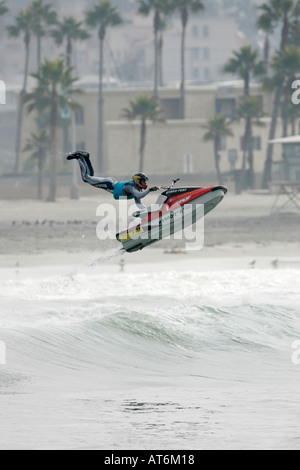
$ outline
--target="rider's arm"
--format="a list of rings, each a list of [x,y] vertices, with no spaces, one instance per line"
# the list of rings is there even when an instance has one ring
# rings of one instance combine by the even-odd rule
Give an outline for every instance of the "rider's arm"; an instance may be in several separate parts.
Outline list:
[[[131,185],[126,185],[124,189],[125,189],[125,192],[134,196],[134,198],[139,200],[143,198],[149,194],[150,190],[151,189],[148,189],[144,191],[140,191],[133,186]]]
[[[141,201],[141,199],[148,195],[150,193],[150,189],[148,189],[144,191],[140,191],[133,186],[131,185],[126,185],[124,189],[127,194],[130,194],[134,196],[136,205],[140,211],[147,209],[147,208]]]
[[[143,211],[147,209],[147,207],[139,200],[141,199],[135,199],[135,203],[139,210],[139,211]]]

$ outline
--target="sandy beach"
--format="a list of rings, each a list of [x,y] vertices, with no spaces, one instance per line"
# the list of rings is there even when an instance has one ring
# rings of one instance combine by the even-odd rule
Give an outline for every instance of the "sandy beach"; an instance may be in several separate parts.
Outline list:
[[[174,268],[189,268],[222,267],[228,258],[239,259],[234,265],[243,268],[257,258],[261,259],[260,266],[270,266],[270,261],[278,260],[282,266],[287,263],[297,266],[300,262],[300,215],[294,207],[287,208],[276,214],[270,214],[275,199],[274,195],[246,193],[239,196],[229,193],[217,208],[205,218],[204,229],[204,246],[200,251],[185,252],[185,242],[180,240],[163,240],[137,254],[125,254],[125,262],[128,267],[143,263],[149,265],[144,267],[149,270],[154,262],[159,263],[161,268],[164,263],[174,263]],[[0,249],[0,260],[2,268],[61,265],[81,265],[119,246],[115,239],[101,241],[97,238],[96,229],[100,219],[96,214],[100,204],[116,204],[106,193],[99,192],[94,198],[82,198],[78,201],[60,199],[55,203],[41,202],[32,200],[8,201],[0,200],[1,224]],[[120,259],[106,259],[103,264],[114,266],[119,264]],[[147,202],[154,203],[156,199],[149,197]],[[253,268],[259,264],[253,263]]]

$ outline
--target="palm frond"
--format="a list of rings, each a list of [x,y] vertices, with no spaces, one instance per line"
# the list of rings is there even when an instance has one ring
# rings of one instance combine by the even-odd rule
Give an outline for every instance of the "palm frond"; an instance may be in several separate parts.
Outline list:
[[[203,137],[204,142],[213,141],[222,137],[229,136],[233,136],[233,134],[230,121],[223,115],[216,115],[214,119],[209,120],[206,124],[202,125],[201,128],[207,131]]]
[[[86,24],[92,27],[101,26],[105,28],[109,26],[119,26],[122,22],[122,18],[118,12],[118,8],[113,6],[112,5],[109,0],[101,0],[90,9],[86,13]]]
[[[155,99],[151,97],[145,95],[141,95],[134,101],[130,101],[129,107],[122,110],[122,116],[129,120],[143,119],[152,121],[153,123],[164,122],[165,120],[162,110]]]
[[[6,5],[6,2],[5,1],[1,1],[0,4],[0,16],[1,16],[7,13],[9,10]]]

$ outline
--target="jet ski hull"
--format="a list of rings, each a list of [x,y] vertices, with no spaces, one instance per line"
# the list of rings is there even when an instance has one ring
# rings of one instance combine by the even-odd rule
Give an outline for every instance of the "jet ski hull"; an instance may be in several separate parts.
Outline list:
[[[187,227],[195,223],[216,207],[222,201],[228,189],[220,185],[212,188],[193,188],[192,192],[187,191],[181,194],[179,189],[176,197],[168,197],[166,202],[159,211],[147,214],[141,221],[141,223],[132,228],[117,234],[117,239],[122,243],[125,250],[130,253],[142,250],[142,249]]]

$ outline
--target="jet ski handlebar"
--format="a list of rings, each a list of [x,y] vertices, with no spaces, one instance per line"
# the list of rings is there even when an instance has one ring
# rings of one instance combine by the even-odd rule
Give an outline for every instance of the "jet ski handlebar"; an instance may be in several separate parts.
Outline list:
[[[162,186],[158,189],[163,189],[168,190],[172,188],[179,180],[180,182],[180,178],[176,179],[175,178],[169,186]]]

